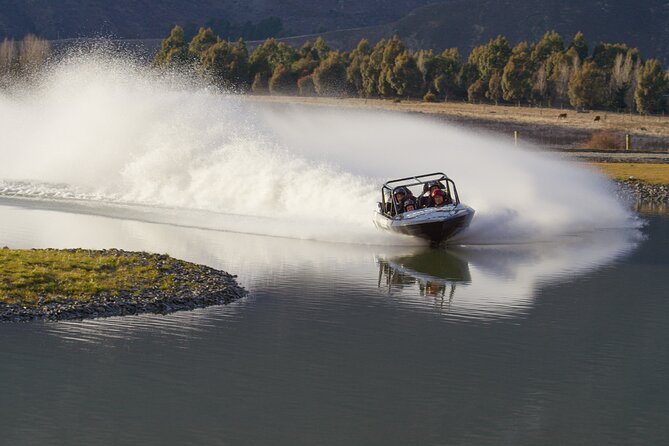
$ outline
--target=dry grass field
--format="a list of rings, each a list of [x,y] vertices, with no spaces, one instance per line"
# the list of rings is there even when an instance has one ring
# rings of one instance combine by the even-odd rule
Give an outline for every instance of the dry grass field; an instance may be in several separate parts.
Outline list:
[[[253,101],[317,105],[344,108],[376,109],[450,116],[469,119],[482,119],[507,123],[533,124],[591,131],[608,131],[662,137],[669,137],[669,116],[654,116],[634,115],[601,111],[593,111],[585,113],[579,113],[574,110],[563,110],[552,108],[501,105],[473,104],[461,102],[450,102],[428,103],[417,101],[408,101],[394,102],[390,100],[375,99],[307,97],[287,96],[250,96]]]

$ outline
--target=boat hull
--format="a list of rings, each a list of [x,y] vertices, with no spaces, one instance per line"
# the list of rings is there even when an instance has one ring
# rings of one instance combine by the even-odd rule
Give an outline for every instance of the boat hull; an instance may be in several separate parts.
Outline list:
[[[455,206],[449,206],[442,208],[430,208],[409,212],[393,218],[377,212],[374,217],[374,221],[377,227],[393,232],[423,238],[435,244],[443,242],[451,238],[469,226],[474,214],[474,210],[462,204]]]

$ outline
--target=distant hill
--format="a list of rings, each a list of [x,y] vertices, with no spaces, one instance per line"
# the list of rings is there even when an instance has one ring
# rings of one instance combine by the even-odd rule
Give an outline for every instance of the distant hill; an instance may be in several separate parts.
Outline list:
[[[566,46],[577,31],[583,31],[591,50],[597,42],[624,43],[639,48],[644,57],[655,57],[661,59],[666,67],[669,62],[669,0],[639,0],[632,2],[625,0],[592,1],[574,0],[506,0],[450,0],[419,7],[395,22],[361,29],[336,31],[321,34],[332,47],[350,49],[364,36],[372,43],[396,34],[412,49],[430,48],[439,50],[456,46],[465,56],[473,48],[501,34],[507,37],[512,43],[539,40],[546,31],[554,30],[562,34]]]
[[[307,34],[338,29],[382,24],[397,20],[418,6],[427,4],[431,0],[286,0],[282,1],[262,0],[160,0],[146,1],[125,0],[0,0],[0,39],[7,37],[18,39],[31,32],[48,39],[60,39],[103,36],[131,39],[162,38],[174,24],[186,25],[190,24],[201,25],[210,20],[226,20],[240,25],[248,21],[255,23],[269,17],[278,17],[283,23],[283,32],[287,35]]]
[[[299,45],[312,35],[323,35],[333,48],[351,49],[364,36],[372,42],[398,34],[412,49],[457,47],[464,55],[472,48],[502,33],[512,42],[537,40],[548,30],[557,30],[567,43],[578,30],[583,31],[592,48],[598,41],[621,42],[640,48],[643,57],[659,57],[666,66],[669,61],[669,0],[560,0],[448,0],[435,3],[429,0],[285,0],[280,2],[269,0],[157,0],[153,1],[111,0],[0,0],[0,37],[20,38],[29,31],[50,39],[81,37],[108,36],[130,39],[155,39],[165,37],[173,24],[202,24],[212,19],[223,19],[240,24],[249,21],[256,23],[268,17],[278,17],[283,23],[282,35],[300,36],[287,40]]]

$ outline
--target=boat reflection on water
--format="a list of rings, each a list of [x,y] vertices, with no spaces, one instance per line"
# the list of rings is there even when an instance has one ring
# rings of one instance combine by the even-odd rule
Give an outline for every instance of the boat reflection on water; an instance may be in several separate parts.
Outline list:
[[[542,288],[574,280],[613,262],[632,251],[642,238],[639,230],[603,230],[590,233],[568,235],[552,241],[511,245],[475,245],[454,247],[447,250],[423,248],[377,256],[378,277],[377,286],[398,305],[438,312],[444,315],[466,319],[487,320],[511,317],[521,317],[533,308],[534,303]]]
[[[395,291],[401,291],[405,288],[417,288],[420,296],[429,296],[451,301],[455,293],[457,284],[468,284],[471,280],[468,263],[464,260],[446,250],[426,249],[425,251],[412,255],[399,256],[387,259],[377,259],[379,269],[378,288],[385,288],[390,295]]]

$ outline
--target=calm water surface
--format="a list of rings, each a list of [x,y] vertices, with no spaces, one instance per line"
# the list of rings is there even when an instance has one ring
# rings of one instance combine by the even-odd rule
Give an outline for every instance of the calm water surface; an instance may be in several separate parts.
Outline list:
[[[0,443],[9,445],[112,444],[330,445],[633,444],[664,444],[669,437],[669,216],[646,216],[647,225],[639,231],[604,231],[566,236],[558,241],[511,246],[469,246],[437,251],[418,246],[383,247],[324,243],[230,233],[168,224],[175,215],[124,209],[106,210],[71,208],[64,204],[3,199],[0,203],[0,244],[15,247],[111,247],[162,252],[236,273],[251,295],[230,305],[163,316],[153,315],[74,322],[0,323]]]

